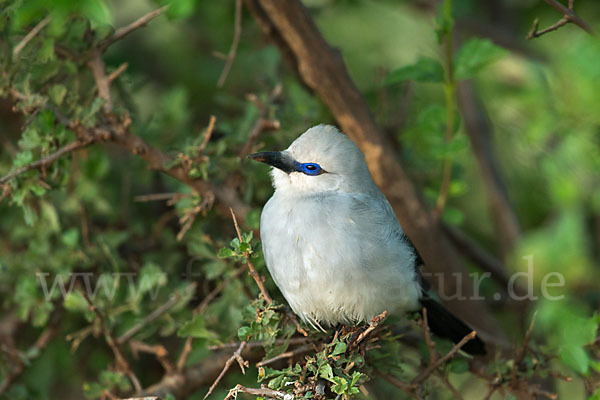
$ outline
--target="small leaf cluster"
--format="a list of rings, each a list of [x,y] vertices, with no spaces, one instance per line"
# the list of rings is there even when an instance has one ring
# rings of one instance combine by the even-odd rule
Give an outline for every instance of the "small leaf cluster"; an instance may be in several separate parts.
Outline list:
[[[239,238],[235,238],[231,240],[228,247],[224,247],[220,249],[218,253],[218,257],[225,259],[231,259],[236,262],[246,262],[248,257],[253,257],[254,253],[253,245],[251,243],[253,236],[253,231],[243,232],[241,242]]]

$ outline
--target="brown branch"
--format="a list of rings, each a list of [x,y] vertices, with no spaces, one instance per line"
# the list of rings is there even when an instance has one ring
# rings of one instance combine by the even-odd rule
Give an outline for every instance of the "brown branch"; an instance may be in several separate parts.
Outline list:
[[[314,349],[313,344],[305,344],[307,345],[300,346],[295,349],[285,352],[273,357],[263,361],[256,363],[256,367],[259,367],[267,365],[282,359],[291,358],[297,355],[302,354]]]
[[[459,255],[447,240],[436,221],[422,203],[405,171],[398,162],[395,153],[386,136],[377,126],[366,102],[352,81],[338,51],[332,49],[322,36],[306,8],[297,0],[244,0],[246,4],[264,33],[276,43],[287,60],[291,59],[295,70],[306,85],[316,93],[328,107],[344,132],[355,142],[365,155],[372,177],[390,202],[404,230],[424,258],[427,272],[460,277],[460,283],[455,279],[443,279],[441,283],[444,293],[456,293],[459,284],[467,295],[472,293],[472,283],[468,277],[468,272]],[[472,325],[480,328],[491,336],[502,337],[502,330],[481,302],[452,300],[447,303],[448,307]]]
[[[117,338],[116,342],[119,344],[123,344],[129,340],[142,329],[147,325],[153,321],[161,316],[176,304],[180,299],[181,297],[176,291],[175,294],[171,295],[168,301],[153,311],[136,324],[126,332]]]
[[[165,371],[166,376],[170,374],[174,371],[174,368],[168,357],[168,353],[164,346],[160,345],[149,345],[140,341],[131,339],[129,342],[130,349],[136,358],[138,352],[143,352],[147,353],[154,354],[162,366]]]
[[[202,154],[206,148],[211,137],[213,132],[216,121],[216,117],[213,115],[211,115],[208,126],[204,135],[203,141],[197,150],[198,154]]]
[[[471,260],[484,271],[491,273],[491,277],[506,289],[509,284],[510,276],[506,266],[498,259],[481,247],[477,242],[455,227],[447,224],[442,224],[442,228],[445,234],[456,247],[462,256]],[[515,282],[515,293],[522,295],[527,291],[517,282]]]
[[[557,0],[543,0],[557,11],[564,15],[561,19],[549,27],[539,31],[539,19],[537,18],[533,21],[533,26],[527,37],[528,40],[539,37],[549,32],[554,31],[569,23],[573,23],[588,33],[594,35],[595,33],[589,24],[575,13],[573,7],[573,0],[569,0],[567,8]]]
[[[8,353],[13,356],[15,364],[10,372],[9,371],[0,383],[0,397],[25,371],[26,365],[19,354],[18,349],[13,348],[12,337],[16,330],[17,326],[16,321],[13,325],[11,316],[6,320],[7,326],[3,327],[7,330],[1,334],[5,333],[10,336],[5,338],[0,335],[0,339],[3,339],[0,345],[0,350]],[[29,362],[38,357],[41,352],[45,349],[50,342],[58,333],[63,309],[61,308],[51,314],[50,322],[27,352],[26,354],[30,354],[27,361]]]
[[[105,100],[103,107],[104,111],[108,114],[112,109],[112,102],[110,94],[110,79],[106,76],[105,65],[102,59],[102,52],[98,49],[93,49],[91,57],[87,64],[91,71],[95,79],[99,97]]]
[[[224,400],[231,400],[236,399],[239,392],[247,393],[259,397],[264,398],[284,400],[290,400],[294,398],[294,396],[284,392],[271,389],[264,386],[258,389],[256,388],[248,388],[238,384],[237,386],[230,390],[228,394]]]
[[[14,61],[18,56],[21,51],[51,20],[51,16],[47,16],[39,22],[17,45],[13,48],[12,57]]]
[[[281,84],[277,84],[269,96],[268,104],[263,103],[255,94],[251,93],[246,96],[247,99],[254,104],[259,111],[259,116],[252,129],[245,144],[239,153],[239,157],[244,157],[252,152],[255,143],[263,132],[272,130],[276,130],[280,128],[280,122],[276,119],[270,119],[268,114],[269,112],[269,105],[276,101],[281,94],[282,90]]]
[[[117,69],[110,73],[107,78],[109,82],[110,83],[111,83],[119,76],[125,71],[128,66],[128,63],[126,62],[122,63]]]
[[[439,359],[433,364],[428,366],[425,370],[412,380],[412,384],[420,384],[439,367],[454,356],[465,344],[476,337],[476,331],[472,331],[472,332],[468,334],[459,342],[454,345],[449,352]]]
[[[367,329],[361,332],[354,341],[350,344],[350,348],[354,348],[358,346],[364,339],[380,325],[387,316],[387,311],[384,310],[382,313],[376,316],[369,321]]]
[[[432,365],[437,361],[438,357],[437,352],[435,348],[435,342],[431,338],[431,332],[428,323],[427,310],[424,306],[422,312],[422,319],[420,320],[420,324],[424,332],[425,341],[428,349],[429,355],[429,364]]]
[[[56,151],[40,160],[33,162],[15,170],[0,178],[0,184],[4,184],[10,180],[32,169],[44,168],[65,155],[85,147],[88,146],[96,140],[92,138],[88,138],[87,140],[77,140],[66,145],[60,148]]]
[[[269,304],[273,302],[271,297],[268,292],[264,284],[263,278],[257,272],[251,260],[249,251],[245,251],[245,256],[247,261],[246,263],[248,267],[250,274],[255,281],[258,286],[262,296],[265,301]],[[235,213],[234,213],[233,209],[230,209],[231,214],[239,241],[242,242],[242,237]]]
[[[514,247],[520,235],[521,228],[515,212],[510,200],[494,150],[492,126],[489,120],[485,107],[474,88],[473,81],[461,81],[458,85],[457,90],[459,107],[465,123],[465,129],[470,141],[472,150],[475,156],[488,198],[493,219],[496,227],[497,235],[503,254],[508,254]]]
[[[423,398],[415,392],[415,386],[409,383],[406,383],[391,375],[383,373],[380,370],[376,373],[389,383],[401,390],[413,398],[417,400],[423,400]]]
[[[234,35],[231,47],[227,55],[226,62],[223,70],[218,80],[217,87],[220,88],[224,85],[226,79],[233,64],[236,54],[241,34],[242,25],[242,0],[236,0],[235,5]]]
[[[511,372],[511,378],[513,382],[517,382],[517,375],[518,369],[522,367],[522,363],[524,358],[527,353],[529,342],[533,329],[535,323],[536,315],[538,315],[534,313],[528,328],[524,336],[524,340],[514,361],[514,365]]]
[[[143,390],[137,377],[132,370],[119,345],[109,328],[103,315],[99,310],[92,302],[85,291],[81,291],[82,295],[88,304],[90,310],[94,312],[100,323],[106,342],[111,349],[115,357],[115,359],[117,370],[128,376],[131,381],[136,392]]]
[[[281,345],[286,343],[290,345],[298,345],[305,344],[309,339],[305,337],[296,337],[298,338],[284,339],[278,339],[275,341],[275,345]],[[233,343],[229,343],[217,345],[213,345],[208,347],[209,350],[215,350],[230,349],[237,348],[240,344],[238,341]],[[262,347],[265,345],[259,341],[252,341],[247,343],[245,347],[247,349],[258,347]]]
[[[209,397],[212,392],[224,376],[229,369],[234,360],[237,361],[243,374],[245,374],[245,369],[248,365],[248,362],[243,360],[241,353],[247,343],[248,342],[242,341],[237,350],[233,354],[226,362],[221,372],[210,387],[207,393],[204,397],[204,400]]]
[[[224,280],[220,281],[214,289],[206,295],[203,299],[198,305],[194,311],[195,314],[201,314],[205,311],[209,304],[232,280],[237,278],[247,267],[243,265],[235,270],[234,274],[230,277]]]
[[[145,195],[141,195],[134,197],[134,201],[138,202],[142,202],[159,201],[168,200],[168,203],[173,203],[184,197],[188,197],[188,194],[174,192],[172,193],[156,193]]]
[[[117,29],[114,34],[100,42],[96,47],[100,52],[104,52],[108,47],[117,41],[122,39],[129,34],[134,31],[144,26],[153,19],[165,12],[169,6],[167,5],[162,7],[148,13],[135,21],[124,27]]]

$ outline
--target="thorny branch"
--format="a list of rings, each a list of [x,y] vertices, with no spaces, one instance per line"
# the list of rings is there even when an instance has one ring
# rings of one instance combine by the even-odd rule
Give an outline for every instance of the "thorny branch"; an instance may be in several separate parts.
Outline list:
[[[226,362],[224,368],[215,380],[204,397],[204,399],[208,398],[210,395],[229,369],[233,361],[237,361],[238,364],[243,374],[245,374],[245,367],[249,366],[248,362],[243,360],[241,353],[248,342],[244,341],[240,343],[240,344],[237,350],[233,354]]]
[[[267,290],[265,286],[263,277],[258,274],[251,260],[249,250],[245,251],[245,256],[247,261],[246,263],[248,267],[250,274],[255,281],[258,286],[260,291],[263,298],[268,304],[272,304],[273,301]],[[235,213],[234,213],[233,209],[230,209],[235,228],[239,241],[242,242],[242,237]]]
[[[14,360],[13,368],[4,378],[0,383],[0,397],[10,386],[25,370],[26,365],[24,363],[16,348],[11,348],[15,346],[8,341],[0,344],[0,353],[4,352],[10,355]],[[28,349],[27,353],[32,354],[38,354],[42,352],[59,331],[59,325],[61,318],[62,308],[53,313],[49,325],[44,329],[30,349]],[[32,356],[29,361],[33,358]]]
[[[131,381],[136,392],[142,391],[142,387],[137,377],[131,368],[120,347],[109,328],[103,315],[93,303],[85,291],[81,292],[88,305],[90,310],[93,311],[98,319],[106,341],[108,345],[112,350],[115,357],[116,367],[119,371],[128,376]]]
[[[226,57],[226,62],[223,70],[220,76],[216,87],[220,88],[224,86],[225,81],[234,62],[241,34],[242,25],[242,0],[236,0],[235,5],[234,35],[231,47]]]
[[[162,14],[170,7],[167,5],[152,11],[146,14],[135,21],[124,27],[117,29],[114,34],[100,42],[97,47],[103,53],[109,46],[122,39],[129,34],[138,29],[144,26],[153,19]]]
[[[293,400],[294,396],[290,394],[284,392],[271,389],[264,386],[260,388],[248,388],[238,384],[237,386],[230,390],[229,394],[225,398],[225,400],[231,400],[236,399],[239,392],[247,393],[258,397],[275,399],[284,400]]]
[[[177,293],[171,295],[168,301],[156,309],[131,328],[126,332],[117,338],[116,342],[119,344],[123,344],[129,340],[142,329],[150,323],[161,316],[176,304],[180,300],[181,296]]]
[[[557,0],[543,0],[547,3],[554,9],[563,14],[562,18],[554,24],[540,31],[539,30],[539,18],[534,19],[532,30],[527,34],[527,39],[531,39],[539,37],[545,34],[556,30],[569,23],[573,23],[585,31],[590,34],[595,34],[593,30],[589,24],[575,13],[573,7],[574,0],[568,0],[568,6],[566,7]]]
[[[22,50],[41,30],[50,22],[51,18],[50,16],[47,16],[39,22],[17,45],[13,49],[12,56],[13,60],[17,58],[19,54]]]

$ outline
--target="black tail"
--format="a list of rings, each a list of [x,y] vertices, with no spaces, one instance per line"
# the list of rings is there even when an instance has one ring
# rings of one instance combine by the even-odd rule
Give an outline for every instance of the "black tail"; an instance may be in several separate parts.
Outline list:
[[[421,305],[427,309],[427,315],[428,325],[431,331],[438,336],[452,340],[456,344],[473,330],[462,321],[456,317],[435,300],[425,295],[420,300]],[[486,354],[485,343],[477,336],[468,342],[460,349],[472,355],[481,355]]]

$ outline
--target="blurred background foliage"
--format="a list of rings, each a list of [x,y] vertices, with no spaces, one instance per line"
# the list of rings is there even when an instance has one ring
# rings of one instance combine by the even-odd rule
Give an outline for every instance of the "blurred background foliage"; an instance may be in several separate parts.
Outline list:
[[[597,333],[600,298],[600,40],[571,24],[528,43],[525,39],[534,18],[539,17],[543,28],[561,17],[542,1],[453,1],[455,80],[470,79],[486,109],[493,131],[494,150],[522,230],[514,248],[506,253],[500,246],[480,172],[458,109],[452,140],[445,140],[448,103],[443,48],[438,38],[445,22],[437,1],[308,0],[304,2],[327,40],[341,51],[354,81],[367,99],[380,125],[393,139],[399,158],[432,210],[441,187],[443,160],[453,159],[449,197],[441,219],[467,233],[505,263],[511,273],[528,271],[527,256],[534,256],[533,288],[537,296],[545,274],[560,271],[566,285],[549,290],[559,301],[537,300],[522,323],[515,309],[490,300],[492,312],[499,319],[515,347],[523,341],[524,330],[537,310],[533,333],[535,350],[547,354],[553,369],[573,378],[554,387],[560,398],[600,398],[597,387],[600,367]],[[1,396],[8,399],[97,398],[106,390],[127,393],[132,383],[111,368],[113,354],[102,338],[102,321],[91,311],[85,298],[76,289],[63,299],[58,290],[47,302],[40,277],[46,277],[48,288],[61,276],[68,286],[72,272],[115,290],[114,297],[101,288],[92,300],[117,338],[177,293],[175,305],[135,335],[138,340],[162,344],[171,352],[179,352],[186,337],[195,337],[188,365],[201,363],[212,355],[208,347],[237,340],[238,331],[266,341],[291,335],[294,331],[269,318],[261,328],[248,324],[248,303],[251,315],[266,306],[250,302],[259,294],[250,276],[238,272],[248,248],[254,251],[253,260],[275,299],[285,303],[267,275],[256,236],[228,246],[235,233],[230,217],[216,205],[198,216],[180,241],[180,219],[205,200],[179,181],[147,168],[144,161],[110,144],[99,144],[67,155],[40,171],[32,170],[10,181],[11,191],[0,204],[0,323],[3,346],[0,356],[0,381],[12,376],[18,358],[24,369]],[[202,140],[212,114],[217,121],[202,162],[194,166],[193,177],[235,188],[250,209],[243,226],[245,231],[258,230],[261,207],[272,193],[266,167],[245,161],[239,154],[262,111],[246,97],[252,93],[265,104],[264,117],[279,120],[280,129],[263,133],[252,149],[283,149],[304,130],[318,123],[334,123],[328,109],[303,85],[243,9],[241,38],[234,63],[222,89],[217,86],[225,61],[214,53],[227,54],[232,42],[235,1],[173,0],[167,13],[108,48],[104,58],[109,74],[127,61],[127,68],[112,84],[115,112],[129,111],[132,132],[170,156],[191,155]],[[77,137],[51,111],[57,109],[70,119],[93,127],[103,106],[92,75],[77,56],[128,23],[163,4],[146,0],[18,1],[1,0],[0,4],[1,56],[0,105],[0,176],[48,155]],[[482,398],[482,383],[456,363],[449,377],[466,399]],[[257,369],[251,365],[244,377],[235,366],[211,396],[222,399],[236,383],[257,387]],[[144,388],[162,378],[161,365],[151,356],[131,360]],[[594,27],[600,26],[600,7],[596,0],[577,0],[576,11]],[[49,24],[13,58],[14,48],[37,23],[50,15]],[[369,388],[373,397],[404,396],[375,379]],[[56,320],[57,333],[42,351],[32,344]],[[402,347],[393,360],[396,366],[410,369],[411,350]],[[227,282],[200,315],[191,311],[222,282]],[[156,193],[180,193],[169,202],[139,198]],[[429,398],[451,398],[453,394],[438,391],[432,382]],[[486,283],[483,295],[490,299],[498,288]],[[339,393],[355,394],[350,377]],[[207,385],[187,398],[202,398]],[[501,360],[490,369],[512,368]]]

